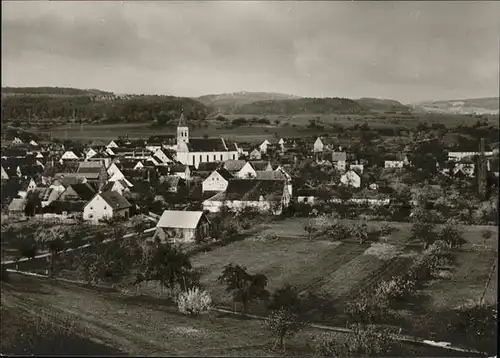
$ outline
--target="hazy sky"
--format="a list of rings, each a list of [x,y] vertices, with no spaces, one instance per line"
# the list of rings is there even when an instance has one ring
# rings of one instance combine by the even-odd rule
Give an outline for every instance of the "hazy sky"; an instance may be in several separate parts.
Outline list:
[[[373,97],[391,98],[407,102],[431,99],[448,99],[498,96],[499,87],[500,2],[245,2],[241,1],[185,2],[10,2],[2,1],[2,86],[53,86],[103,89],[119,93],[153,93],[186,96],[239,91],[257,91],[280,92],[305,96]]]

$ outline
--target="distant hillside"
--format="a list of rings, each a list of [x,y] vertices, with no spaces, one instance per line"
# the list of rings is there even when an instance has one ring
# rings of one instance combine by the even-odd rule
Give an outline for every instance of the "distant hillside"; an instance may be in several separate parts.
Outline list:
[[[192,119],[205,119],[211,110],[199,102],[189,98],[169,96],[138,95],[116,96],[112,93],[95,90],[87,90],[56,88],[43,88],[42,90],[30,88],[5,88],[5,95],[2,91],[1,111],[2,121],[11,121],[32,122],[76,120],[91,122],[96,122],[104,120],[108,122],[144,122],[153,121],[159,117],[172,119],[179,115],[182,110]]]
[[[494,114],[499,113],[499,97],[491,97],[489,98],[482,98],[458,100],[432,101],[422,102],[415,104],[415,108],[425,111],[430,112],[450,113],[469,114],[475,113],[478,114]]]
[[[113,92],[108,92],[95,89],[79,89],[75,88],[55,87],[2,87],[1,94],[2,92],[2,96],[23,95],[38,96],[114,96]]]
[[[235,113],[240,114],[252,114],[263,115],[267,114],[286,115],[313,114],[348,113],[361,113],[369,110],[354,100],[343,98],[301,98],[299,99],[280,100],[270,101],[260,101],[249,104],[242,105],[235,110]]]
[[[243,105],[250,104],[256,102],[263,101],[280,100],[297,99],[301,97],[291,95],[278,93],[256,92],[237,92],[235,93],[213,94],[194,98],[201,103],[214,109],[214,111],[229,114],[234,113],[237,109]]]
[[[20,139],[25,143],[27,143],[32,140],[39,141],[41,137],[38,135],[24,130],[20,128],[16,128],[11,126],[7,126],[4,128],[2,128],[2,140],[5,139],[6,141],[10,141],[14,139],[16,137]]]
[[[394,100],[385,99],[367,98],[361,98],[356,100],[361,105],[374,111],[387,112],[410,112],[410,107],[406,106],[399,102]]]

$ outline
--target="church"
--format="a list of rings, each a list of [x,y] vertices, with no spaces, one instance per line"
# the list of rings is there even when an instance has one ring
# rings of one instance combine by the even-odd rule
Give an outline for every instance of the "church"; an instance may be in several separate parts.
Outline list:
[[[183,112],[180,117],[177,129],[177,141],[176,156],[178,161],[187,165],[193,166],[197,169],[200,163],[207,162],[213,162],[231,160],[237,160],[239,155],[236,143],[225,141],[222,137],[218,138],[189,138],[189,130]]]

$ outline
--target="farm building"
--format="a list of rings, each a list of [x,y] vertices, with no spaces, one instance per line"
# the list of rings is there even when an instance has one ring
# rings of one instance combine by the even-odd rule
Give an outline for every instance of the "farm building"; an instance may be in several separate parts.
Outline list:
[[[205,192],[220,192],[226,190],[230,179],[234,177],[226,170],[222,168],[214,171],[203,181],[202,186],[202,190],[205,194]]]
[[[210,223],[202,211],[185,211],[165,210],[159,220],[156,227],[156,232],[153,238],[157,238],[164,242],[168,240],[187,242],[207,238],[210,233]]]
[[[83,220],[98,221],[104,219],[109,219],[119,217],[128,218],[130,214],[130,208],[133,206],[122,195],[115,191],[109,191],[105,192],[101,192],[97,194],[87,203],[83,209]]]
[[[284,180],[269,180],[247,179],[235,179],[230,181],[226,190],[213,196],[203,202],[204,209],[213,212],[219,212],[223,206],[232,211],[238,211],[250,207],[254,208],[262,212],[269,212],[275,215],[279,215],[290,205],[290,193]]]

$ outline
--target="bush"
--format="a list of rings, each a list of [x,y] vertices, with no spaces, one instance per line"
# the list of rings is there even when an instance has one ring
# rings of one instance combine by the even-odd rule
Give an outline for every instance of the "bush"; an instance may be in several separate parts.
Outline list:
[[[285,337],[293,335],[298,332],[303,328],[304,324],[298,320],[296,316],[289,310],[285,308],[280,308],[272,313],[269,318],[266,322],[266,327],[273,337],[276,338],[275,347],[277,343],[281,349],[285,350]]]
[[[322,357],[336,357],[334,358],[345,356],[345,346],[336,341],[333,335],[328,333],[324,333],[311,337],[309,345],[315,355]]]
[[[379,295],[385,297],[390,300],[402,300],[408,298],[411,294],[415,292],[415,282],[407,278],[397,276],[388,281],[382,281],[376,290],[375,295]]]
[[[212,301],[210,296],[208,292],[195,287],[190,289],[187,291],[180,294],[177,299],[177,302],[179,310],[183,314],[195,316],[208,313],[210,312],[212,305]]]

